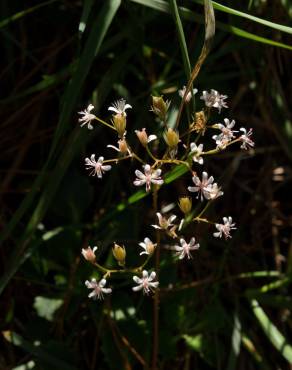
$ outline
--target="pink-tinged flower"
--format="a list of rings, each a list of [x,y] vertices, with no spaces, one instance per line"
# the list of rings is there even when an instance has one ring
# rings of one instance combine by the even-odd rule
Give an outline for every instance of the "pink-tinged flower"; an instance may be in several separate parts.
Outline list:
[[[131,155],[131,151],[129,149],[126,141],[124,137],[123,139],[118,140],[118,147],[116,147],[112,145],[107,145],[108,148],[111,148],[118,152],[119,152],[124,155],[126,154]]]
[[[209,192],[209,198],[207,199],[213,200],[223,195],[224,194],[220,187],[218,187],[217,183],[214,183],[210,185]]]
[[[158,217],[158,221],[159,225],[150,225],[156,229],[166,230],[173,226],[174,226],[173,221],[175,220],[177,216],[175,215],[171,215],[168,219],[161,215],[161,213],[156,213],[157,217]]]
[[[139,245],[145,250],[141,252],[140,255],[146,254],[147,255],[151,255],[154,251],[154,250],[157,245],[156,243],[154,244],[147,236],[144,240],[144,242],[140,242]]]
[[[242,145],[239,147],[246,150],[250,148],[248,147],[254,147],[255,143],[249,138],[252,136],[253,132],[252,128],[251,130],[250,128],[248,132],[245,128],[240,128],[240,131],[244,133],[240,136],[240,140],[242,141]]]
[[[222,132],[218,135],[214,135],[212,138],[216,141],[217,147],[221,149],[225,149],[229,142],[235,137],[234,133],[239,132],[231,129],[235,126],[235,120],[230,121],[229,119],[225,118],[224,121],[225,125],[220,123],[213,126],[218,129]]]
[[[192,180],[196,186],[194,187],[189,186],[188,189],[191,192],[198,192],[198,194],[197,199],[201,193],[201,200],[202,202],[205,196],[206,199],[210,199],[210,193],[212,190],[214,179],[211,175],[208,179],[208,174],[204,171],[202,174],[202,180],[197,176],[195,175],[192,179]]]
[[[87,124],[88,129],[92,130],[93,128],[92,124],[91,126],[91,121],[95,119],[96,118],[94,114],[90,113],[94,108],[95,107],[91,104],[89,104],[87,108],[83,111],[77,113],[84,116],[80,118],[79,117],[79,122],[82,122],[80,126],[82,127]]]
[[[201,165],[202,165],[204,161],[202,156],[201,155],[203,152],[203,144],[198,145],[198,147],[195,143],[191,143],[190,145],[191,153],[193,161],[199,163]]]
[[[180,239],[180,244],[182,245],[176,245],[172,248],[176,251],[176,255],[179,256],[179,259],[182,259],[186,257],[189,259],[193,258],[192,257],[190,253],[193,250],[198,250],[200,247],[199,243],[195,244],[195,239],[193,236],[188,244],[184,239]]]
[[[212,137],[215,141],[218,149],[223,149],[221,150],[225,149],[230,142],[230,139],[228,137],[224,136],[223,137],[220,133],[219,135],[213,135]]]
[[[143,290],[143,294],[148,294],[152,291],[158,287],[159,283],[158,281],[154,281],[155,277],[156,277],[156,273],[153,271],[152,271],[149,276],[147,270],[143,270],[142,274],[142,278],[140,278],[137,276],[133,276],[133,279],[137,286],[133,287],[133,291],[138,291]]]
[[[147,164],[143,166],[144,170],[144,174],[140,170],[136,170],[135,173],[137,177],[137,178],[134,182],[135,187],[136,186],[140,186],[146,184],[146,191],[149,192],[151,188],[151,183],[159,185],[163,185],[163,179],[160,177],[161,173],[161,169],[153,170],[152,170],[150,165],[148,164]]]
[[[214,235],[212,236],[221,238],[223,235],[225,239],[231,238],[230,232],[232,229],[236,229],[235,224],[236,223],[232,223],[232,217],[223,217],[223,224],[215,224],[215,228],[219,231],[212,234]]]
[[[114,113],[124,115],[126,116],[126,110],[133,107],[129,104],[127,104],[125,99],[121,99],[116,101],[108,108],[109,111],[113,111]]]
[[[208,91],[203,91],[203,93],[201,97],[199,98],[202,100],[204,100],[206,106],[209,107],[213,107],[218,109],[219,113],[220,113],[222,108],[228,108],[227,104],[224,100],[228,97],[225,95],[218,94],[220,93],[212,88],[210,93],[206,92]]]
[[[104,157],[100,156],[97,162],[95,159],[95,154],[92,154],[90,158],[85,158],[85,161],[86,169],[91,170],[90,174],[91,176],[95,176],[95,174],[98,178],[102,178],[102,176],[105,171],[109,171],[111,168],[111,166],[109,165],[103,165]]]
[[[186,91],[186,86],[183,86],[182,89],[178,90],[178,93],[181,98],[183,98]],[[186,96],[185,100],[187,103],[191,100],[192,96],[192,95],[191,91],[189,91]],[[194,88],[193,91],[193,97],[198,91],[198,89]]]
[[[89,247],[85,249],[83,248],[81,252],[84,258],[88,261],[92,263],[94,263],[96,259],[95,253],[97,249],[96,245],[93,249],[91,249],[90,245]]]
[[[98,283],[96,280],[97,279],[91,279],[91,282],[87,280],[85,282],[86,287],[89,289],[93,289],[93,291],[87,296],[90,298],[102,300],[104,298],[102,293],[109,294],[113,291],[112,290],[111,288],[105,288],[106,283],[106,279],[102,278]]]
[[[157,138],[157,136],[155,135],[147,135],[146,130],[145,128],[142,128],[142,130],[135,130],[135,132],[141,144],[146,147],[150,142],[156,140]]]

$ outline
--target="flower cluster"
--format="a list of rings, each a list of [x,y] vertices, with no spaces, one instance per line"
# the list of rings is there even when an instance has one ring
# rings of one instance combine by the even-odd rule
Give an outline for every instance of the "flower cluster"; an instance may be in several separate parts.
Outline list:
[[[99,281],[94,278],[85,282],[86,287],[91,290],[89,297],[95,299],[101,299],[112,292],[112,288],[106,288],[107,279],[116,273],[132,273],[135,284],[132,288],[133,292],[142,291],[146,296],[158,288],[157,272],[144,269],[158,249],[162,247],[166,240],[165,249],[173,250],[175,260],[191,260],[194,252],[199,250],[200,244],[192,233],[187,239],[183,234],[189,233],[188,228],[192,223],[204,222],[214,229],[211,233],[214,237],[227,239],[231,238],[231,232],[236,229],[232,217],[223,217],[223,223],[209,220],[206,216],[206,211],[210,203],[223,195],[223,191],[214,178],[203,169],[206,159],[223,151],[233,144],[239,143],[241,149],[247,150],[254,147],[254,143],[252,139],[252,129],[241,128],[235,129],[235,119],[224,118],[222,122],[209,123],[212,109],[218,110],[218,114],[227,107],[226,96],[213,89],[209,92],[204,90],[200,97],[204,105],[201,110],[192,114],[194,121],[190,123],[187,131],[180,133],[178,121],[174,127],[168,123],[168,113],[171,102],[160,96],[153,96],[151,110],[161,124],[161,128],[154,133],[148,134],[145,127],[135,131],[135,137],[139,145],[134,145],[129,141],[127,133],[127,111],[133,107],[123,99],[114,102],[107,110],[112,114],[109,122],[105,121],[92,113],[94,107],[91,103],[84,111],[79,112],[81,127],[87,125],[89,131],[93,129],[93,122],[99,123],[110,128],[116,136],[117,144],[106,145],[117,153],[115,158],[106,159],[101,154],[96,161],[95,153],[85,160],[85,166],[90,175],[101,179],[105,173],[111,170],[113,165],[125,160],[138,161],[139,165],[138,169],[131,170],[132,184],[137,187],[143,187],[146,193],[153,193],[157,200],[159,188],[167,183],[166,174],[172,167],[181,166],[186,168],[189,172],[189,178],[193,183],[185,188],[189,195],[180,197],[178,202],[178,206],[183,216],[179,219],[178,215],[172,214],[168,215],[156,208],[157,223],[152,224],[154,235],[146,238],[137,244],[137,253],[143,261],[136,267],[127,267],[127,255],[125,246],[114,243],[112,250],[113,261],[118,265],[118,269],[105,267],[98,263],[96,253],[97,247],[82,249],[82,254],[86,261],[92,264],[102,275]],[[183,100],[182,104],[187,104],[196,97],[198,90],[193,88],[190,92],[185,86],[177,92]],[[206,132],[213,131],[208,141],[208,136],[204,143],[198,142]],[[131,148],[137,147],[144,152],[142,156]],[[193,201],[197,202],[197,207],[193,209]],[[170,237],[171,243],[166,241]]]

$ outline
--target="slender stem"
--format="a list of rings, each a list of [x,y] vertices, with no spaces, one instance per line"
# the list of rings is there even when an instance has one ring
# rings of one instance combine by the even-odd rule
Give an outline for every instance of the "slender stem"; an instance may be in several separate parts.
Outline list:
[[[202,152],[201,155],[210,155],[215,154],[221,152],[221,151],[227,149],[225,148],[237,142],[241,141],[241,138],[240,137],[226,144],[226,147],[223,149],[217,147],[216,149],[210,150],[206,152]]]
[[[149,261],[151,259],[152,255],[148,255],[148,256],[144,262],[139,266],[131,268],[115,269],[109,269],[101,265],[95,261],[92,264],[103,273],[105,274],[104,277],[105,278],[109,277],[111,274],[115,274],[117,273],[121,274],[128,273],[141,273],[141,272],[145,266]]]
[[[126,143],[128,148],[131,154],[131,156],[141,163],[144,164],[146,163],[132,150],[127,141]]]
[[[148,256],[144,262],[140,267],[141,270],[145,267],[151,258],[152,257],[152,253],[151,255],[148,255]]]
[[[127,156],[118,158],[111,159],[105,160],[104,159],[103,163],[107,163],[116,162],[123,160],[132,158],[132,156],[130,155]]]
[[[107,126],[116,131],[115,127],[101,119],[95,116],[95,119],[104,125]]]
[[[148,154],[155,162],[159,162],[159,159],[158,159],[153,155],[148,146],[147,144],[146,146],[146,150]]]
[[[213,224],[214,225],[215,223],[204,218],[196,217],[191,221],[204,222],[209,224]]]
[[[159,294],[159,290],[155,291],[153,306],[153,341],[152,364],[152,370],[157,370],[157,361],[159,345],[159,303],[160,299]],[[155,267],[157,278],[159,278],[160,256],[160,234],[159,230],[156,230],[156,241],[157,245],[155,259]],[[158,187],[155,186],[153,194],[153,208],[156,214],[157,213],[158,207]]]
[[[210,202],[209,200],[203,209],[199,214],[199,215],[194,218],[193,220],[200,219],[201,216],[203,215],[210,205],[212,201],[210,199]]]

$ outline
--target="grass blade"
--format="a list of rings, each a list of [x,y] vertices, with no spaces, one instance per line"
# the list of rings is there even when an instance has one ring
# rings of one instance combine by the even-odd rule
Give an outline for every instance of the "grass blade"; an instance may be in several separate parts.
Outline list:
[[[210,50],[212,41],[215,34],[215,18],[214,11],[212,6],[212,2],[209,0],[205,0],[204,3],[205,25],[205,37],[203,46],[197,62],[193,69],[185,91],[184,96],[181,102],[176,121],[176,127],[178,127],[187,94],[191,91],[192,86]]]
[[[175,21],[179,41],[182,54],[184,67],[187,80],[189,80],[191,73],[191,66],[186,43],[183,28],[178,9],[177,5],[176,0],[171,0],[170,2],[173,16]]]
[[[292,28],[290,27],[275,23],[243,12],[237,10],[218,3],[214,1],[212,1],[214,9],[233,15],[247,19],[253,22],[255,22],[263,25],[268,27],[285,33],[292,34]],[[203,0],[192,0],[195,2],[201,4],[203,4]]]
[[[59,0],[50,0],[48,1],[47,1],[29,8],[25,10],[19,12],[13,15],[12,16],[1,21],[0,22],[0,29],[17,20],[39,9],[43,7],[51,4]]]
[[[236,362],[238,357],[240,353],[240,348],[242,339],[241,328],[241,324],[238,317],[237,313],[235,313],[234,318],[234,323],[231,341],[231,349],[229,357],[227,370],[231,370],[236,369]]]
[[[257,42],[269,45],[286,49],[292,50],[292,46],[280,42],[274,41],[269,39],[246,31],[240,28],[227,24],[217,21],[216,26],[217,28],[240,37],[248,39]],[[167,2],[160,0],[130,0],[141,5],[147,6],[162,12],[170,13],[170,8]],[[199,23],[203,24],[203,17],[195,13],[188,9],[183,7],[179,7],[180,13],[182,17],[188,20],[193,22],[195,21]]]
[[[23,202],[1,236],[2,240],[14,229],[31,204],[44,179],[44,173],[57,151],[59,142],[67,127],[76,104],[80,91],[98,50],[110,25],[113,18],[117,11],[120,4],[120,0],[111,0],[104,5],[97,17],[91,30],[78,66],[73,78],[71,82],[68,86],[64,95],[64,100],[59,123],[57,127],[49,158],[43,169],[43,171],[36,180],[33,186],[32,190]],[[72,134],[67,147],[56,167],[52,175],[49,183],[46,187],[32,215],[20,242],[7,263],[7,268],[6,272],[0,281],[0,295],[23,261],[28,241],[31,235],[44,215],[53,197],[56,192],[64,174],[72,159],[74,152],[71,148],[77,149],[82,141],[82,136],[75,131]]]
[[[263,330],[270,341],[273,345],[282,355],[289,363],[292,363],[292,346],[288,344],[286,339],[280,332],[273,323],[272,323],[259,304],[254,298],[251,302],[252,309],[254,314]]]

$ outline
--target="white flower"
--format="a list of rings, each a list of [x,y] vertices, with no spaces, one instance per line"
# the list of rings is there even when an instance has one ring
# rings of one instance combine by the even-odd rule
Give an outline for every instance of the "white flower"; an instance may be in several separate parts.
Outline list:
[[[109,165],[103,165],[104,157],[99,157],[98,161],[95,160],[95,156],[93,153],[90,158],[85,158],[85,161],[86,169],[91,170],[90,175],[95,176],[95,174],[98,178],[102,178],[102,176],[105,171],[109,171],[111,168],[111,166]]]
[[[87,296],[90,298],[103,300],[103,293],[108,294],[109,294],[113,291],[112,290],[111,288],[105,288],[106,283],[106,279],[102,278],[98,283],[96,280],[97,279],[92,279],[91,282],[87,280],[85,282],[86,287],[89,289],[93,289],[93,291]]]
[[[218,94],[220,93],[214,89],[213,88],[209,94],[207,91],[203,91],[203,93],[201,97],[199,98],[202,100],[204,100],[206,106],[209,107],[214,107],[218,109],[219,113],[220,113],[222,108],[228,108],[227,104],[224,100],[228,97],[225,95]]]
[[[139,245],[145,250],[141,252],[140,255],[146,254],[147,255],[151,255],[154,251],[155,248],[157,244],[152,243],[152,242],[147,236],[144,240],[144,242],[140,242]]]
[[[183,86],[182,89],[178,90],[178,93],[181,98],[183,98],[186,90],[186,86]],[[191,100],[192,96],[192,95],[191,91],[189,91],[185,99],[185,100],[187,103]],[[198,91],[199,90],[195,88],[194,90],[193,88],[193,95],[195,95]]]
[[[180,239],[180,242],[181,246],[177,245],[176,245],[172,248],[176,251],[176,255],[180,256],[179,257],[179,259],[184,259],[182,258],[187,257],[188,259],[192,258],[191,254],[189,253],[193,250],[198,250],[200,247],[199,243],[195,244],[195,239],[193,236],[188,244],[184,239]]]
[[[131,105],[126,103],[125,99],[121,99],[116,101],[107,109],[110,111],[112,111],[116,113],[117,114],[121,114],[126,116],[126,110],[133,107]]]
[[[147,164],[143,166],[144,170],[144,175],[141,171],[137,170],[135,172],[137,178],[134,182],[135,187],[136,186],[140,186],[146,184],[146,192],[150,191],[151,187],[151,183],[161,185],[163,184],[163,181],[160,176],[161,174],[161,169],[153,170],[152,170],[150,165],[148,164]]]
[[[214,180],[213,175],[208,178],[208,174],[204,171],[202,174],[202,180],[200,180],[198,176],[195,175],[192,179],[192,180],[196,186],[194,187],[189,186],[188,189],[191,192],[198,192],[198,194],[197,199],[199,196],[201,192],[201,201],[203,201],[203,198],[210,199],[210,192],[212,189],[213,184]]]
[[[83,247],[81,252],[83,256],[87,261],[88,261],[92,263],[94,263],[96,259],[95,252],[97,249],[96,245],[93,249],[91,249],[90,245],[89,247],[85,249]]]
[[[139,284],[131,289],[133,289],[133,291],[139,291],[143,289],[143,293],[145,294],[149,294],[152,291],[158,287],[159,283],[158,281],[152,281],[155,279],[156,275],[156,274],[153,270],[150,274],[150,276],[148,276],[148,272],[145,270],[143,270],[142,274],[142,278],[140,278],[137,276],[133,276],[133,279],[136,284]]]
[[[214,235],[212,236],[221,238],[223,235],[225,238],[226,239],[231,238],[230,234],[230,230],[235,229],[236,229],[235,224],[236,223],[232,223],[232,217],[223,217],[223,220],[224,224],[215,224],[215,228],[219,231],[212,234]]]
[[[223,195],[224,194],[220,187],[218,187],[217,183],[213,183],[212,185],[211,183],[209,190],[208,189],[209,194],[209,198],[206,199],[208,199],[213,200]]]
[[[221,135],[223,134],[218,134],[220,135],[213,135],[212,137],[215,141],[218,149],[225,149],[229,143],[230,141],[228,137],[224,136]]]
[[[94,108],[95,107],[91,104],[89,104],[87,108],[83,111],[77,113],[84,116],[80,118],[79,117],[79,122],[81,122],[83,123],[79,126],[83,127],[86,123],[88,128],[88,129],[92,130],[93,128],[92,124],[91,126],[91,121],[95,119],[96,118],[95,115],[94,115],[90,113]]]
[[[235,137],[234,133],[239,131],[232,130],[235,124],[235,120],[230,121],[229,119],[225,118],[224,121],[225,125],[220,123],[213,126],[218,129],[222,132],[218,135],[214,135],[212,138],[216,141],[217,147],[222,149],[226,148],[227,144]]]
[[[239,147],[246,150],[250,147],[254,147],[255,143],[250,139],[250,135],[251,136],[253,132],[252,129],[249,129],[248,133],[247,130],[244,128],[240,128],[240,131],[244,132],[242,133],[244,134],[240,136],[240,140],[242,141],[242,145]]]
[[[156,212],[157,218],[158,216],[158,221],[159,225],[150,225],[156,229],[166,230],[167,229],[173,226],[174,226],[173,222],[176,218],[176,215],[171,215],[168,219],[161,215],[162,214],[158,212],[157,214]]]
[[[203,144],[201,144],[197,146],[195,143],[191,143],[190,146],[192,157],[193,161],[199,163],[201,165],[202,165],[204,161],[202,156],[201,155],[203,152]]]

